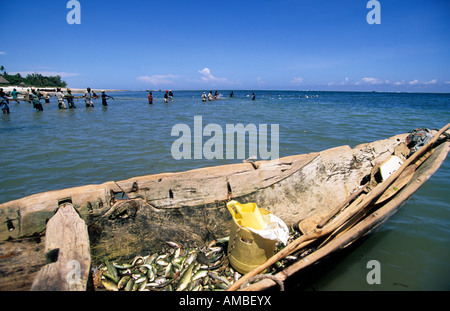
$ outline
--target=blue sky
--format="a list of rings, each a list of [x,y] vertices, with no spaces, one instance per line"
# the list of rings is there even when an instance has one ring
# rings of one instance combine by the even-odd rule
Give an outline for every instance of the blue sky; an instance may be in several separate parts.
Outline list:
[[[66,8],[67,0],[25,1],[1,1],[0,8],[3,13],[0,23],[3,38],[0,42],[0,62],[9,74],[19,72],[24,75],[34,72],[50,75],[58,74],[74,88],[156,89],[266,89],[437,92],[450,92],[450,0],[381,0],[381,24],[368,25],[366,17],[370,10],[366,8],[367,0],[303,0],[249,1],[219,0],[109,1],[79,0],[81,7],[81,24],[68,25],[66,17],[71,10]]]

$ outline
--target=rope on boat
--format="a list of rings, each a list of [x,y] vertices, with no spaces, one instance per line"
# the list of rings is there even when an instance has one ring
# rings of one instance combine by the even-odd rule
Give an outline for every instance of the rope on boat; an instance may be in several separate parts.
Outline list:
[[[249,279],[244,282],[239,288],[240,289],[243,287],[247,286],[249,283],[253,282],[257,282],[264,279],[269,279],[273,281],[279,285],[280,289],[280,291],[284,291],[284,284],[283,282],[278,276],[269,274],[258,274],[260,275],[256,275]]]

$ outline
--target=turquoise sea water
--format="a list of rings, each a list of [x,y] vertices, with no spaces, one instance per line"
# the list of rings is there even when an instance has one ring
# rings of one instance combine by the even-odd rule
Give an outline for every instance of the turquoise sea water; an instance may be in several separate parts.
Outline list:
[[[121,180],[136,176],[165,172],[182,171],[194,168],[240,162],[240,159],[190,159],[174,160],[170,147],[179,136],[171,136],[172,128],[177,124],[187,124],[194,132],[194,116],[202,116],[203,128],[208,124],[219,124],[225,134],[226,124],[269,124],[279,124],[279,156],[285,156],[318,151],[342,145],[355,145],[385,138],[410,131],[418,127],[439,128],[450,122],[450,94],[372,93],[350,92],[256,91],[256,100],[251,100],[251,91],[234,91],[235,97],[228,98],[229,91],[220,91],[222,99],[210,102],[201,102],[202,91],[174,91],[174,102],[163,103],[163,92],[153,92],[154,104],[149,106],[146,97],[148,92],[109,92],[115,100],[108,100],[109,107],[102,107],[100,99],[94,100],[95,107],[86,109],[83,100],[76,101],[77,110],[58,110],[55,97],[50,104],[43,104],[44,112],[37,112],[27,103],[10,103],[11,115],[0,115],[0,148],[1,166],[0,175],[1,203],[40,192],[114,180]],[[433,176],[380,230],[323,277],[308,288],[312,290],[450,290],[450,256],[450,161],[448,158]],[[369,285],[365,279],[369,270],[366,265],[369,260],[378,260],[381,266],[381,284]],[[204,144],[210,137],[203,137]]]

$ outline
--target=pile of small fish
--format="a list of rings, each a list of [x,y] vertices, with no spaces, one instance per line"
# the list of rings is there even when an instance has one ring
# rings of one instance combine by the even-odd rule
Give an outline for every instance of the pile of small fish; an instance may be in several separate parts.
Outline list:
[[[201,247],[185,247],[174,242],[166,242],[167,246],[160,251],[146,256],[137,256],[129,263],[112,263],[105,258],[105,266],[101,266],[93,271],[95,287],[100,287],[100,282],[106,290],[113,291],[125,290],[130,291],[207,291],[224,290],[239,279],[242,275],[236,271],[228,264],[227,253],[228,237],[206,243]],[[298,259],[294,256],[288,256],[271,267],[267,273],[276,273]],[[290,241],[299,235],[295,231],[291,230]]]
[[[184,247],[174,242],[166,242],[168,247],[159,252],[145,256],[137,256],[129,263],[119,264],[109,262],[105,257],[105,266],[99,270],[101,274],[101,283],[106,290],[115,291],[121,290],[130,291],[180,291],[184,290],[195,291],[225,289],[238,279],[241,275],[227,264],[226,250],[228,238],[213,241],[201,247]]]

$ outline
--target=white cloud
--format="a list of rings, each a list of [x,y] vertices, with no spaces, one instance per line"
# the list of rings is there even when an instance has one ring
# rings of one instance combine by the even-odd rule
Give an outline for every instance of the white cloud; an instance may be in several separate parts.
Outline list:
[[[419,86],[436,85],[441,84],[437,79],[432,79],[428,81],[418,80],[420,79],[415,79],[410,81],[404,80],[399,81],[385,80],[380,79],[373,77],[364,77],[360,80],[351,84],[347,76],[344,81],[340,82],[330,82],[326,84],[329,86],[335,86],[354,85],[358,86],[371,85],[395,86],[411,86],[409,87]],[[441,83],[446,84],[450,84],[450,80],[446,82],[441,82]]]
[[[326,85],[331,86],[339,86],[348,85],[349,83],[349,79],[347,76],[344,81],[338,82],[330,82]]]
[[[375,84],[379,84],[388,83],[389,81],[387,80],[383,82],[382,80],[376,78],[370,77],[363,77],[360,82],[362,84],[370,84],[374,85]]]
[[[199,71],[199,73],[201,73],[203,75],[202,80],[206,81],[210,80],[214,80],[216,79],[211,73],[210,69],[206,67],[205,68]]]
[[[410,85],[416,85],[420,84],[420,81],[416,79],[414,80],[413,80],[407,83]]]
[[[210,69],[206,67],[201,70],[199,70],[199,73],[202,75],[201,80],[205,82],[214,84],[218,83],[227,84],[236,84],[239,82],[234,82],[229,80],[226,78],[216,77],[212,74]]]
[[[139,81],[152,84],[154,85],[169,84],[173,84],[174,82],[173,80],[177,78],[177,76],[172,74],[168,74],[166,75],[160,75],[144,76],[140,76],[136,78]]]
[[[413,80],[407,83],[410,85],[431,85],[439,83],[437,79],[433,79],[429,81],[421,81],[417,79]]]
[[[290,83],[294,85],[299,85],[303,83],[304,79],[299,77],[296,77],[292,79]]]
[[[359,81],[354,84],[357,85],[362,85],[366,84],[375,85],[379,85],[381,84],[398,86],[405,85],[415,86],[420,85],[433,85],[438,83],[438,79],[433,79],[429,81],[423,81],[416,79],[406,82],[405,80],[399,81],[382,80],[377,78],[369,77],[364,77]]]
[[[400,81],[397,81],[393,83],[395,86],[405,85],[406,83],[406,81],[404,80]]]
[[[429,81],[426,81],[422,82],[426,85],[435,84],[437,84],[438,80],[437,79],[433,79]]]
[[[5,55],[8,53],[4,51],[0,51],[0,55]]]

